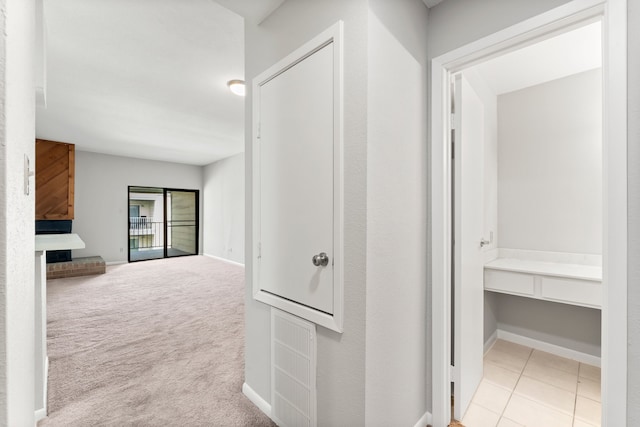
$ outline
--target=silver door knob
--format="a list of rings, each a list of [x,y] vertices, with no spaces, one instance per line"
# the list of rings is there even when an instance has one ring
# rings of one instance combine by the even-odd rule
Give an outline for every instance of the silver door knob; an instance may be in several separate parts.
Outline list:
[[[493,241],[493,231],[491,231],[489,240],[486,240],[483,236],[480,241],[480,246],[481,248],[485,246],[490,245]]]
[[[321,252],[321,253],[312,257],[312,261],[315,266],[327,266],[329,261],[329,258],[327,254],[323,252]]]

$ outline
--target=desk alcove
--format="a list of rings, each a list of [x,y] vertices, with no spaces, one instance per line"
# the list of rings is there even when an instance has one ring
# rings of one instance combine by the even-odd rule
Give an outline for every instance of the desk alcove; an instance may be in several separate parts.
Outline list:
[[[601,256],[590,255],[497,249],[485,264],[483,281],[484,295],[485,329],[483,338],[486,352],[497,338],[503,339],[592,365],[600,365],[600,322],[603,290]]]

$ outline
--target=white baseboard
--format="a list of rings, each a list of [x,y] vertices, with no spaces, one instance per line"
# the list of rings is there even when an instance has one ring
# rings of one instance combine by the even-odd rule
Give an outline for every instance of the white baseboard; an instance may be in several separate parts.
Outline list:
[[[126,261],[113,261],[105,262],[105,265],[108,266],[124,264],[126,264],[129,262],[125,260]]]
[[[414,426],[415,427],[424,427],[431,423],[432,421],[432,414],[429,412],[425,412],[425,413],[417,422]]]
[[[43,393],[44,399],[44,407],[35,410],[34,417],[36,422],[47,417],[47,408],[46,406],[48,390],[48,377],[49,363],[49,359],[47,356],[45,359],[44,375],[45,381]]]
[[[44,397],[45,407],[45,411],[46,413],[46,409],[48,400],[48,379],[49,363],[49,359],[47,355],[45,358],[45,370],[44,375],[45,381],[43,393]]]
[[[42,408],[35,411],[35,421],[37,422],[47,417],[47,413],[45,408]]]
[[[545,342],[506,331],[498,329],[497,334],[497,338],[512,342],[518,344],[523,345],[542,351],[566,358],[575,360],[579,362],[600,367],[601,365],[601,358],[597,356],[592,355]]]
[[[498,338],[498,330],[496,329],[485,343],[484,346],[484,350],[483,354],[487,355],[486,354],[492,347]]]
[[[204,256],[218,260],[224,262],[234,265],[239,266],[244,268],[245,266],[245,264],[230,260],[221,257],[203,253],[203,257]]]
[[[242,387],[242,391],[245,396],[264,413],[271,419],[271,405],[266,401],[259,395],[245,382]]]

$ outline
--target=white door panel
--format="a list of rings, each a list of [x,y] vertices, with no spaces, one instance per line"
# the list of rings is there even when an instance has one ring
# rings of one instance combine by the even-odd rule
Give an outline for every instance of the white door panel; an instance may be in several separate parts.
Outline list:
[[[483,236],[484,188],[484,104],[461,74],[456,78],[455,95],[455,111],[454,198],[455,202],[454,235],[455,266],[454,271],[454,365],[457,375],[454,386],[454,417],[461,420],[482,378],[483,372],[483,327],[484,323],[483,257],[480,242]]]
[[[260,86],[260,178],[260,234],[259,285],[262,290],[326,313],[333,314],[334,200],[334,164],[334,44],[330,43]],[[322,252],[329,256],[328,266],[314,266],[312,257]]]

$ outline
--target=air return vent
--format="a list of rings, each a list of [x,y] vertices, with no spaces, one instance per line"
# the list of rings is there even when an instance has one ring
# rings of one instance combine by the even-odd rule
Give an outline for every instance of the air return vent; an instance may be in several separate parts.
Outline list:
[[[281,427],[316,427],[316,329],[314,324],[274,308],[271,308],[271,317],[272,333],[271,337],[272,369],[272,417]]]

